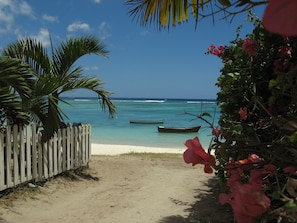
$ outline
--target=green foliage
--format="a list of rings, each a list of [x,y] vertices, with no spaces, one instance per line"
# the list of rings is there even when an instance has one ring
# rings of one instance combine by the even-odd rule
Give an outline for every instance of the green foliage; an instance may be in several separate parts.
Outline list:
[[[170,25],[175,26],[184,22],[188,21],[190,16],[192,16],[196,23],[196,28],[198,21],[202,18],[211,17],[214,22],[215,16],[221,16],[220,20],[221,19],[228,20],[232,21],[236,15],[241,13],[246,12],[256,6],[263,5],[268,2],[259,0],[255,1],[239,0],[189,0],[191,1],[183,0],[174,0],[176,1],[168,0],[126,0],[125,3],[131,8],[128,13],[134,18],[136,18],[140,25],[145,26],[155,24],[157,28],[162,29],[169,29]]]
[[[8,124],[24,124],[28,123],[30,118],[29,113],[27,106],[26,106],[31,98],[32,94],[31,88],[32,86],[32,75],[30,74],[30,70],[27,64],[21,62],[20,60],[7,57],[1,57],[0,60],[0,121],[1,125]]]
[[[218,0],[219,3],[224,6],[231,6],[231,2],[228,0]]]
[[[24,110],[28,116],[26,121],[28,122],[30,117],[32,121],[38,122],[43,129],[42,141],[46,141],[60,128],[62,120],[67,117],[59,107],[59,102],[63,102],[60,97],[61,93],[78,89],[86,89],[94,92],[98,95],[99,103],[104,110],[107,106],[110,116],[112,117],[115,111],[115,107],[109,98],[110,92],[105,91],[102,86],[104,84],[97,78],[85,76],[82,68],[76,65],[77,60],[83,56],[90,54],[100,55],[106,57],[108,53],[104,44],[97,37],[89,35],[90,36],[72,37],[66,41],[55,47],[52,42],[50,48],[52,52],[48,52],[48,48],[39,41],[33,38],[26,38],[15,41],[2,50],[3,55],[11,58],[15,58],[18,62],[26,65],[25,71],[31,74],[30,80],[24,75],[21,80],[17,74],[10,71],[15,68],[13,66],[7,67],[2,66],[0,71],[4,74],[9,73],[8,77],[15,81],[12,83],[5,83],[5,76],[1,75],[0,86],[2,80],[4,88],[13,89],[17,92],[20,99],[19,102],[23,106],[18,108]],[[2,109],[3,116],[7,116],[9,110]],[[16,119],[12,124],[17,124]]]
[[[244,160],[251,154],[256,154],[261,158],[260,166],[273,165],[276,169],[270,182],[264,185],[266,195],[271,199],[271,210],[282,207],[289,208],[296,207],[296,202],[292,202],[293,196],[285,190],[289,177],[297,177],[297,51],[297,38],[287,38],[269,33],[263,28],[260,21],[253,17],[249,17],[255,26],[253,32],[244,38],[240,38],[240,27],[235,39],[227,46],[222,47],[223,51],[213,46],[207,52],[222,58],[223,66],[216,85],[220,87],[217,97],[221,110],[221,116],[219,121],[222,131],[222,140],[214,142],[211,147],[215,150],[216,158],[219,163],[216,169],[221,182],[226,182],[229,176],[224,174],[226,162]],[[296,171],[289,174],[283,170],[288,167],[296,168]],[[243,173],[247,179],[251,172],[247,171]],[[263,219],[270,219],[276,217],[266,215]]]

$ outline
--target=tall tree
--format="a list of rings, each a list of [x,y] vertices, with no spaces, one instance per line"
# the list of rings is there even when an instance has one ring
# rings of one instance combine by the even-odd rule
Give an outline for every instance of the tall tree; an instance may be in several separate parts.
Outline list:
[[[71,91],[77,89],[87,89],[94,92],[98,95],[99,102],[103,110],[108,109],[110,116],[113,116],[116,108],[109,98],[110,93],[103,89],[103,83],[97,78],[90,77],[83,74],[83,68],[75,65],[75,62],[84,55],[91,54],[100,55],[107,58],[108,52],[105,46],[99,39],[94,36],[71,37],[66,41],[61,43],[58,47],[54,47],[52,41],[50,46],[51,52],[37,40],[33,38],[25,38],[17,41],[7,46],[3,51],[3,55],[18,58],[29,65],[35,78],[34,81],[34,86],[32,90],[33,97],[29,106],[35,120],[39,120],[44,128],[42,141],[47,141],[60,126],[65,115],[58,105],[59,101],[63,101],[60,96],[63,92]]]

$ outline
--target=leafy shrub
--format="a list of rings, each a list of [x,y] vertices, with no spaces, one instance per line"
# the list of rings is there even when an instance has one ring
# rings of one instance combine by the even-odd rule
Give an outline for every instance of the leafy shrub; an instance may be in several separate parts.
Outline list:
[[[217,99],[221,109],[221,115],[219,120],[220,130],[213,127],[214,139],[210,147],[215,157],[215,162],[212,166],[220,180],[222,186],[226,186],[229,191],[220,195],[220,203],[230,203],[238,223],[267,222],[295,222],[297,209],[297,73],[297,38],[289,38],[267,32],[263,27],[260,21],[251,15],[249,20],[254,23],[253,32],[244,39],[240,38],[240,27],[238,28],[235,40],[231,41],[229,46],[219,46],[211,45],[206,54],[212,54],[222,59],[223,65],[217,84],[220,88]],[[194,148],[188,148],[185,154],[189,154],[188,150]],[[205,164],[205,161],[199,163]]]

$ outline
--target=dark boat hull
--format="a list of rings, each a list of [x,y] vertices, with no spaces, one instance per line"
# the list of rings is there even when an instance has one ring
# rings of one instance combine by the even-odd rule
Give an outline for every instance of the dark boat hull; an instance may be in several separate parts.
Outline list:
[[[162,124],[165,122],[162,120],[130,120],[130,123],[133,124]]]
[[[198,132],[201,127],[202,126],[186,127],[172,127],[158,126],[158,132],[175,133],[183,133],[194,132]]]

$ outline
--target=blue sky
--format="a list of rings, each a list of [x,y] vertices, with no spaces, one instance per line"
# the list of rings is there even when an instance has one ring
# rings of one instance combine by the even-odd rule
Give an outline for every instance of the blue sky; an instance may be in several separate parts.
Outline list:
[[[198,27],[195,31],[195,24],[192,17],[187,23],[160,32],[153,27],[142,27],[128,15],[129,8],[123,3],[126,1],[112,0],[53,0],[49,1],[41,0],[22,1],[12,0],[0,0],[0,49],[19,38],[27,36],[38,38],[44,44],[49,44],[49,37],[48,32],[50,32],[54,43],[64,41],[70,36],[91,34],[101,38],[110,52],[108,59],[98,56],[85,56],[76,62],[84,67],[86,75],[96,76],[105,83],[104,88],[108,91],[113,92],[113,97],[177,98],[204,99],[215,99],[218,89],[215,85],[222,64],[220,60],[214,56],[204,54],[211,44],[227,44],[236,37],[236,29],[239,24],[244,24],[243,38],[253,27],[245,21],[246,14],[238,15],[232,22],[220,21],[218,16],[214,26],[211,18],[207,18],[198,23]],[[96,96],[87,91],[76,91],[65,96]],[[263,10],[258,8],[257,14],[261,19]]]

